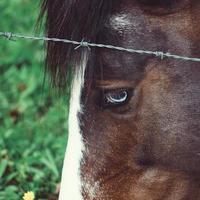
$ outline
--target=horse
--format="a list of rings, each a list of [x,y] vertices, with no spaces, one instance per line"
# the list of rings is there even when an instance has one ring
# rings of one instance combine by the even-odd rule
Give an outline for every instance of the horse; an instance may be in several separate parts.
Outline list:
[[[195,200],[200,199],[200,80],[200,67],[198,62],[187,61],[165,57],[161,59],[152,55],[141,54],[141,55],[104,48],[82,47],[77,48],[73,45],[49,41],[47,45],[47,53],[46,66],[51,75],[52,84],[62,92],[70,91],[69,116],[69,132],[67,149],[64,162],[59,200],[187,200]],[[200,2],[196,0],[86,0],[44,0],[42,7],[42,13],[46,18],[46,34],[50,37],[64,38],[79,41],[84,41],[101,44],[108,44],[129,48],[166,52],[193,57],[200,57],[199,47],[200,43]]]

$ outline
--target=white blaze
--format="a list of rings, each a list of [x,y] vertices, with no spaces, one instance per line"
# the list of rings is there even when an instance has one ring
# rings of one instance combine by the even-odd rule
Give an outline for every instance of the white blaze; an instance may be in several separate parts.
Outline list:
[[[76,71],[73,77],[70,102],[69,119],[68,124],[69,122],[69,132],[67,148],[65,155],[63,170],[62,174],[61,187],[59,198],[59,200],[82,200],[81,188],[80,165],[82,158],[82,153],[84,150],[84,145],[82,139],[80,127],[80,123],[78,117],[78,113],[82,111],[81,104],[80,100],[81,96],[82,89],[84,85],[84,76],[85,70],[87,63],[87,56],[86,52],[83,56],[83,58],[79,65],[81,66],[76,66]]]

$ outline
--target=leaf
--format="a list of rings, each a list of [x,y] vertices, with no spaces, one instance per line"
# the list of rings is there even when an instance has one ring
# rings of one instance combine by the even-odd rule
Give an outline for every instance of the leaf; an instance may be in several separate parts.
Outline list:
[[[5,172],[8,165],[8,160],[5,159],[4,158],[0,164],[0,179],[2,177]]]
[[[53,172],[57,179],[59,177],[59,173],[56,165],[55,160],[52,155],[49,149],[48,148],[45,152],[46,156],[45,154],[45,158],[44,156],[41,161],[42,161],[45,166],[51,171]]]

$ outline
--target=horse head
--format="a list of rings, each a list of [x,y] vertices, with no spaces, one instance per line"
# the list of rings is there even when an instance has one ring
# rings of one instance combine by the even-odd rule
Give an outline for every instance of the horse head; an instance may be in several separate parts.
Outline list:
[[[69,119],[69,139],[65,158],[61,185],[60,200],[118,200],[141,200],[148,199],[165,200],[200,199],[200,88],[200,63],[168,58],[161,59],[151,55],[142,54],[142,55],[102,48],[80,48],[75,51],[74,46],[61,43],[48,42],[47,66],[51,73],[53,82],[58,87],[70,87],[71,95]],[[200,43],[200,2],[196,0],[107,0],[44,0],[43,10],[47,15],[47,33],[49,37],[67,38],[80,41],[83,39],[96,43],[110,44],[130,48],[157,51],[162,51],[192,57],[200,57],[199,47]]]

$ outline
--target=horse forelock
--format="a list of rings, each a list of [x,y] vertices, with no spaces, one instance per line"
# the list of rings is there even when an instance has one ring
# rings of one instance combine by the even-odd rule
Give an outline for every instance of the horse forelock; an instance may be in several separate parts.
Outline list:
[[[52,37],[63,38],[81,41],[83,39],[88,41],[97,42],[98,35],[102,30],[109,14],[111,14],[120,2],[122,0],[111,0],[107,1],[103,0],[85,0],[84,2],[80,0],[43,0],[42,9],[40,17],[45,16],[45,20],[47,35],[48,37]],[[61,88],[65,88],[67,81],[67,75],[69,70],[69,66],[78,67],[72,63],[81,55],[79,50],[74,50],[75,46],[67,44],[55,42],[48,42],[47,47],[46,65],[47,71],[50,71],[53,84]]]

